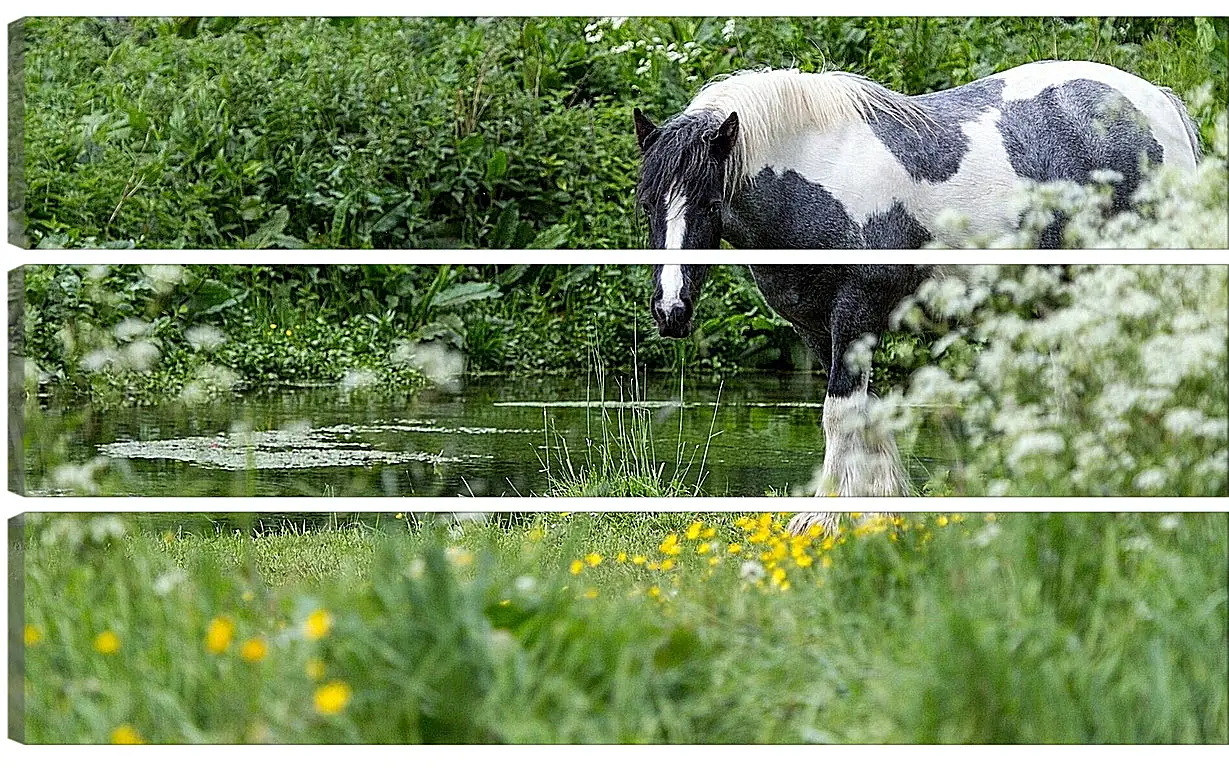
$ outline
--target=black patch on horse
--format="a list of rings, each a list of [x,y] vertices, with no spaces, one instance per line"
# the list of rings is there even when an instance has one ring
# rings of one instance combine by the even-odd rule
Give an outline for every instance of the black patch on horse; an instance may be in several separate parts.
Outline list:
[[[876,212],[869,217],[862,227],[864,246],[868,248],[894,248],[917,249],[922,247],[931,240],[931,234],[916,218],[911,215],[900,201],[894,201],[892,206],[887,212]]]
[[[1123,178],[1113,185],[1113,211],[1129,209],[1131,197],[1142,179],[1141,156],[1158,165],[1163,159],[1163,149],[1153,135],[1143,114],[1124,96],[1104,83],[1086,79],[1078,79],[1045,88],[1034,98],[1004,102],[998,126],[1010,163],[1019,176],[1041,182],[1068,180],[1083,184],[1090,183],[1093,170],[1106,169],[1118,172]],[[1085,108],[1067,109],[1070,104],[1084,105]]]
[[[957,88],[908,98],[910,102],[922,108],[927,117],[901,119],[879,108],[871,114],[868,125],[915,181],[944,182],[956,174],[968,150],[968,138],[960,127],[962,123],[974,121],[990,107],[1000,105],[1004,83],[1000,80],[980,80]]]
[[[809,181],[790,168],[779,175],[770,168],[763,168],[732,201],[725,226],[725,238],[737,248],[857,248],[862,246],[858,225],[852,220],[842,204],[821,185]]]
[[[907,210],[901,202],[895,201],[888,211],[873,214],[863,223],[855,222],[843,205],[822,185],[808,180],[792,169],[778,175],[770,168],[764,168],[731,204],[725,227],[725,237],[734,247],[855,249],[860,248],[920,248],[930,240],[930,233]]]

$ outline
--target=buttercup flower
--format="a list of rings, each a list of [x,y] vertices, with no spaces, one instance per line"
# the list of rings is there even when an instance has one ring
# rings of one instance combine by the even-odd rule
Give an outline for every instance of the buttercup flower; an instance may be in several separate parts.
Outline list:
[[[101,654],[108,655],[112,655],[118,652],[121,646],[118,635],[114,631],[106,630],[97,635],[94,641],[94,646],[96,651]]]
[[[208,651],[215,654],[221,654],[228,649],[233,639],[235,624],[228,616],[218,616],[211,621],[207,629],[205,644]]]
[[[332,715],[341,712],[346,706],[351,696],[351,690],[349,685],[341,681],[332,681],[318,688],[314,696],[314,708],[321,715]]]
[[[122,724],[114,729],[110,734],[111,744],[128,745],[145,744],[146,742],[135,728],[127,724]]]
[[[319,640],[328,634],[331,628],[333,621],[331,614],[327,611],[323,609],[318,609],[310,614],[305,621],[303,628],[303,632],[306,637],[311,640]]]
[[[268,647],[266,641],[262,638],[257,637],[245,641],[240,648],[240,655],[245,661],[252,662],[258,662],[264,659],[267,654]]]

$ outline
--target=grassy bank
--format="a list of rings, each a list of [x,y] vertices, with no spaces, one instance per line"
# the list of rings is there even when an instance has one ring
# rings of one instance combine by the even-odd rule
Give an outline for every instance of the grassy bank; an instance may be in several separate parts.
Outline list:
[[[506,528],[473,526],[456,535],[403,518],[305,532],[271,529],[254,535],[176,527],[137,529],[122,518],[27,517],[24,540],[25,735],[34,742],[932,742],[1223,742],[1226,738],[1226,609],[1227,521],[1225,515],[936,515],[893,524],[863,518],[834,540],[786,539],[777,521],[757,516],[583,515],[538,517]]]
[[[911,95],[949,88],[1032,60],[1094,60],[1125,69],[1199,103],[1194,113],[1207,144],[1226,103],[1226,48],[1229,30],[1224,18],[616,18],[486,18],[31,18],[24,25],[24,235],[29,244],[46,247],[235,248],[642,247],[647,235],[632,203],[637,159],[630,115],[634,106],[659,120],[680,111],[702,84],[720,74],[761,66],[851,70]]]

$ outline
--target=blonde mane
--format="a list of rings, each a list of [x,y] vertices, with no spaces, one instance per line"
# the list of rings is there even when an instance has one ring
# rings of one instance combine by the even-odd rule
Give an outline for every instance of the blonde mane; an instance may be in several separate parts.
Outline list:
[[[716,113],[723,119],[733,112],[739,113],[739,135],[729,161],[727,185],[735,185],[763,167],[768,153],[774,145],[801,131],[828,131],[855,120],[868,121],[874,112],[883,112],[917,129],[930,121],[924,110],[904,96],[858,75],[842,72],[805,73],[794,69],[764,70],[738,72],[706,84],[686,108],[685,113],[705,111]]]

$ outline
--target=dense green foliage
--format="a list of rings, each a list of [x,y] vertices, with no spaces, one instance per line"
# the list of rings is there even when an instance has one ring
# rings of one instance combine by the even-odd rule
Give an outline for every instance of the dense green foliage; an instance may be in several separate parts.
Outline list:
[[[417,382],[412,348],[437,342],[463,354],[467,370],[474,372],[584,371],[596,358],[611,369],[695,367],[717,369],[805,365],[810,359],[795,332],[766,306],[744,268],[717,269],[706,287],[695,336],[683,343],[659,340],[648,313],[651,279],[648,267],[608,265],[492,267],[389,265],[255,266],[221,265],[85,267],[44,265],[25,268],[25,354],[30,364],[29,383],[91,399],[100,405],[122,402],[155,402],[177,397],[202,372],[226,369],[230,388],[303,381],[339,381],[359,369],[373,372],[379,380],[412,392]],[[155,349],[136,360],[124,351],[134,344]],[[203,328],[215,343],[199,343]],[[904,341],[884,353],[887,362]]]
[[[192,517],[165,517],[150,530],[122,516],[27,516],[25,536],[14,536],[24,587],[24,741],[105,742],[817,743],[1224,743],[1229,733],[1225,571],[1229,558],[1226,515],[1083,514],[940,515],[864,520],[835,539],[788,539],[772,516],[604,515],[546,516],[507,528],[476,526],[448,537],[439,527],[388,518],[380,531],[355,525],[322,530],[200,531]]]
[[[1026,62],[1044,59],[1091,59],[1118,66],[1189,97],[1209,82],[1212,90],[1195,113],[1208,141],[1216,115],[1225,110],[1227,24],[1224,18],[1067,19],[1039,18],[665,18],[609,19],[505,18],[225,18],[153,19],[33,18],[25,23],[25,109],[26,235],[30,245],[136,247],[552,247],[599,248],[644,246],[645,230],[632,205],[637,156],[629,112],[637,105],[658,120],[681,110],[700,85],[718,74],[763,65],[853,70],[909,94],[947,88]]]

